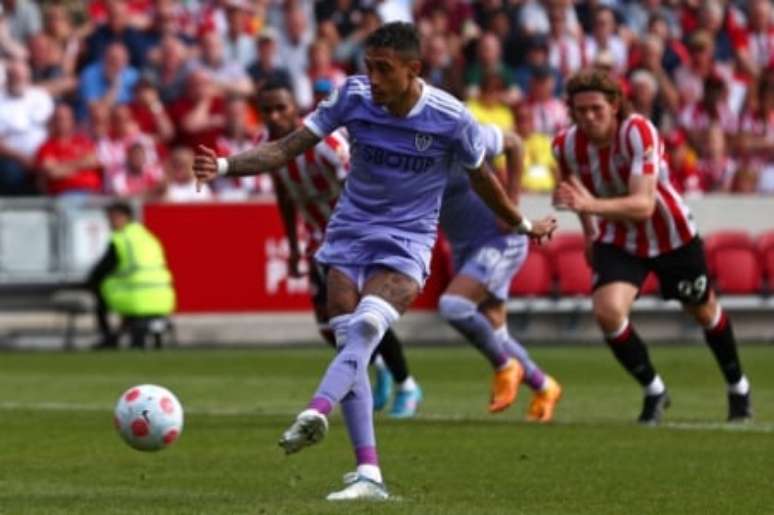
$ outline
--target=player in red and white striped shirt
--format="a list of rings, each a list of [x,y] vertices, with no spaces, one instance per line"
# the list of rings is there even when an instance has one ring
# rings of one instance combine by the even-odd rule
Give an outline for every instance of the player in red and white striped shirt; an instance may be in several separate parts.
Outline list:
[[[290,247],[289,272],[292,277],[299,277],[301,273],[299,264],[302,259],[297,231],[297,217],[301,217],[309,237],[305,256],[309,263],[309,275],[312,300],[320,332],[327,342],[335,347],[334,335],[329,326],[326,305],[327,296],[324,273],[315,263],[313,256],[318,247],[322,244],[327,224],[341,192],[345,177],[349,170],[349,145],[347,139],[337,132],[322,139],[319,143],[272,172],[278,204]],[[389,399],[392,379],[396,381],[398,393],[390,415],[402,417],[413,416],[416,405],[408,410],[400,399],[419,388],[408,370],[400,341],[390,328],[375,351],[383,359],[384,365],[377,360],[377,383],[374,388],[374,410],[381,410]],[[292,132],[302,124],[293,94],[289,86],[283,82],[271,81],[264,85],[259,95],[259,108],[267,130],[261,139],[270,140],[279,139]]]
[[[555,137],[553,147],[563,179],[556,193],[557,203],[579,214],[588,243],[588,255],[594,274],[593,308],[595,317],[617,359],[645,389],[645,400],[639,422],[658,423],[669,401],[665,386],[653,367],[644,344],[627,318],[647,273],[654,272],[659,279],[663,298],[680,300],[684,309],[704,328],[705,338],[715,356],[728,384],[729,420],[744,420],[750,418],[749,384],[742,371],[730,322],[709,284],[703,247],[686,205],[670,184],[663,142],[653,125],[642,116],[629,113],[619,85],[602,72],[580,72],[567,83],[567,95],[574,125]]]

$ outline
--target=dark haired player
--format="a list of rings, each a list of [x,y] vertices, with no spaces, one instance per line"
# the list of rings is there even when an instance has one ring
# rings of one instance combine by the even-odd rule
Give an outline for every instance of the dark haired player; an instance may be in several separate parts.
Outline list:
[[[314,260],[314,254],[322,244],[327,224],[341,193],[343,182],[350,168],[349,143],[339,131],[326,136],[311,149],[293,158],[272,173],[279,209],[289,243],[289,269],[292,276],[300,276],[301,253],[297,231],[297,218],[301,216],[309,239],[305,252],[309,265],[309,277],[313,305],[320,333],[329,344],[336,346],[333,332],[330,327],[326,304],[327,296],[323,272]],[[396,383],[396,395],[389,414],[396,418],[413,417],[422,396],[421,389],[409,372],[400,342],[392,329],[388,329],[376,351],[377,378],[373,394],[375,412],[380,410],[389,402],[392,380]],[[258,106],[267,130],[260,135],[259,143],[276,140],[285,136],[303,125],[290,84],[274,80],[266,83],[258,94]]]
[[[315,259],[327,268],[328,308],[332,328],[340,351],[331,363],[307,407],[283,435],[279,443],[289,454],[320,441],[328,430],[327,415],[340,403],[358,463],[356,473],[346,475],[344,488],[327,496],[328,500],[386,499],[388,495],[378,463],[367,362],[384,334],[416,298],[428,274],[430,257],[435,240],[440,203],[451,163],[460,163],[470,170],[471,183],[484,200],[510,226],[537,239],[550,235],[557,223],[550,217],[533,223],[523,218],[484,164],[484,150],[477,125],[461,103],[449,95],[424,83],[419,77],[421,66],[418,34],[412,25],[398,22],[386,24],[369,35],[365,43],[367,76],[352,76],[303,121],[305,125],[283,138],[221,161],[204,147],[193,168],[199,181],[210,181],[218,174],[249,175],[274,168],[312,147],[339,127],[346,127],[352,142],[352,165],[345,187],[326,230],[325,240]]]

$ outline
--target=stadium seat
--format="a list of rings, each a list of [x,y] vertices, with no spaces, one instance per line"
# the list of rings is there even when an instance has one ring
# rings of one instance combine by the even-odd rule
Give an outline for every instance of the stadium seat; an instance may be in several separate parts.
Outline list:
[[[756,245],[764,279],[766,291],[770,294],[774,293],[774,231],[770,231],[759,235],[756,241]]]
[[[716,288],[721,294],[757,294],[760,290],[762,275],[758,256],[752,248],[737,247],[719,248],[714,253],[714,264],[715,268],[714,275]]]
[[[546,248],[536,245],[531,245],[530,251],[520,271],[513,279],[510,286],[509,292],[511,296],[546,296],[551,293],[552,283],[551,263]]]
[[[660,288],[658,279],[655,274],[651,272],[647,276],[640,290],[640,295],[654,295],[658,294]]]
[[[554,237],[547,247],[550,254],[554,274],[557,279],[559,295],[588,295],[591,291],[591,271],[585,259],[585,243],[584,236],[580,233],[560,233]]]
[[[714,232],[705,239],[705,248],[710,275],[714,279],[716,288],[720,293],[741,295],[759,293],[762,281],[761,264],[752,239],[746,231],[732,230]]]
[[[725,230],[715,232],[704,238],[704,243],[708,266],[712,275],[717,267],[715,261],[715,257],[718,250],[723,249],[733,248],[754,249],[753,241],[750,235],[746,231],[734,230]]]
[[[769,231],[761,234],[757,237],[755,242],[756,246],[760,252],[765,252],[774,249],[774,231]]]
[[[583,250],[585,247],[585,240],[583,234],[578,232],[562,232],[554,235],[552,239],[546,244],[546,249],[553,255],[554,255],[567,249],[579,249]]]

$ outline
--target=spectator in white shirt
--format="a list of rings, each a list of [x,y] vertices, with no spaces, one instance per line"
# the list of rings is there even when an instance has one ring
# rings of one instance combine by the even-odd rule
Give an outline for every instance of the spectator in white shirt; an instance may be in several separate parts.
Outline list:
[[[250,79],[244,68],[239,62],[226,59],[223,43],[220,36],[214,31],[210,31],[201,37],[202,56],[199,65],[206,70],[214,81],[220,93],[225,96],[232,95],[248,95],[252,93],[253,87]]]
[[[0,97],[0,195],[22,195],[34,193],[30,173],[36,152],[47,137],[47,125],[54,108],[54,103],[49,93],[30,84],[30,69],[26,63],[17,59],[7,64],[6,90]]]
[[[237,62],[242,68],[246,68],[256,59],[256,49],[253,37],[245,31],[248,22],[247,18],[251,11],[251,6],[249,1],[245,0],[229,0],[225,3],[227,27],[222,39],[226,60],[230,62]]]
[[[581,39],[577,36],[572,34],[568,24],[567,10],[562,6],[551,6],[548,11],[548,15],[550,22],[549,45],[549,64],[560,71],[562,75],[566,78],[580,69],[586,64],[581,46]]]
[[[279,54],[281,63],[287,68],[293,81],[294,93],[301,109],[305,110],[311,107],[313,99],[312,86],[306,72],[309,64],[308,55],[309,47],[313,41],[313,31],[309,30],[307,19],[302,8],[297,6],[288,8],[285,13],[285,31],[279,36]]]
[[[617,26],[614,13],[610,7],[602,6],[597,9],[594,13],[593,22],[593,30],[592,35],[586,37],[585,43],[586,61],[592,63],[600,52],[607,51],[612,55],[614,62],[614,70],[619,74],[623,73],[627,65],[628,51],[626,44],[617,33]]]

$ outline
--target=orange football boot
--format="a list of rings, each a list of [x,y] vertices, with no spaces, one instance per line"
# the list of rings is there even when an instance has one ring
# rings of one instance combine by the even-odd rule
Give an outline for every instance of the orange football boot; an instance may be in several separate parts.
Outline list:
[[[527,421],[540,422],[548,422],[552,420],[555,408],[561,397],[562,393],[562,389],[560,384],[550,376],[546,376],[546,383],[542,390],[534,392],[533,398],[528,409],[526,417]]]
[[[524,369],[518,361],[510,357],[505,365],[499,370],[495,372],[492,384],[492,388],[491,401],[489,405],[489,412],[494,413],[502,411],[509,407],[515,400],[518,392],[518,388],[524,376]]]

